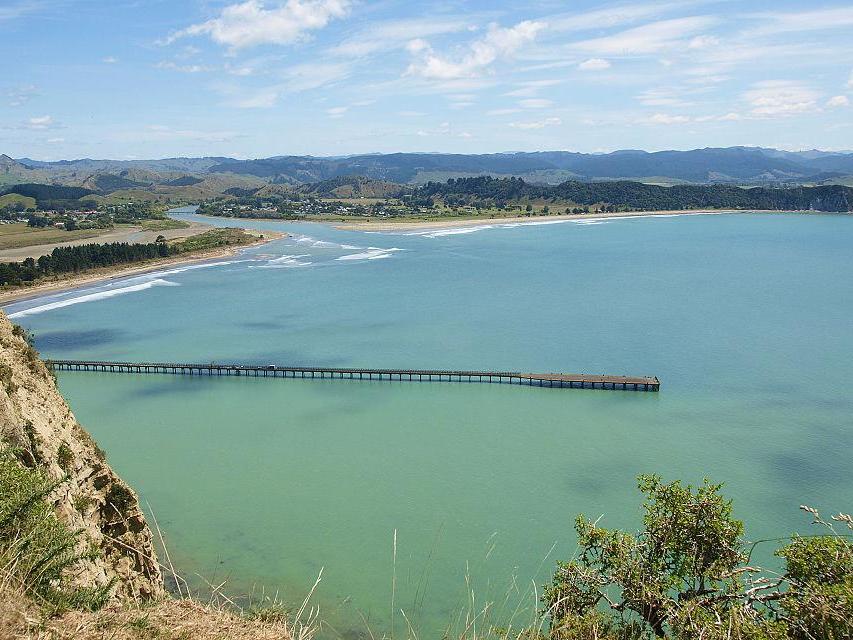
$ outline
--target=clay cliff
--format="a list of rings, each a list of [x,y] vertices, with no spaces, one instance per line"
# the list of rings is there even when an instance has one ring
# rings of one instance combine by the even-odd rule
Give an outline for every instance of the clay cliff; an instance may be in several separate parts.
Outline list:
[[[163,581],[152,542],[152,534],[140,509],[137,495],[111,468],[93,439],[77,421],[58,391],[52,374],[40,359],[21,328],[15,326],[0,311],[0,446],[14,449],[21,464],[38,469],[50,479],[60,482],[49,498],[58,518],[71,529],[82,531],[79,537],[80,553],[92,550],[96,552],[75,565],[72,582],[80,586],[97,587],[112,583],[112,595],[115,600],[145,600],[164,595]]]

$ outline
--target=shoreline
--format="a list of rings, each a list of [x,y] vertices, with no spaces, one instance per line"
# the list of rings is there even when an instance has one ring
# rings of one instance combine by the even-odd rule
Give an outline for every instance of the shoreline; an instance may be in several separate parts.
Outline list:
[[[470,226],[499,224],[503,223],[516,224],[588,220],[619,218],[663,217],[672,216],[697,215],[748,214],[786,214],[851,215],[853,212],[818,211],[813,210],[707,209],[637,211],[577,214],[556,214],[529,216],[483,217],[440,217],[418,220],[407,218],[395,222],[393,218],[373,219],[358,218],[352,221],[342,220],[339,216],[332,219],[309,219],[287,220],[279,218],[249,218],[214,216],[209,217],[236,220],[250,220],[296,224],[316,224],[329,225],[338,230],[386,232],[398,230],[416,231],[421,230],[447,229]]]
[[[197,253],[171,257],[99,269],[65,278],[43,282],[30,287],[25,287],[15,290],[0,291],[0,308],[15,303],[22,302],[95,284],[155,272],[167,267],[205,262],[230,257],[237,255],[244,249],[265,244],[286,236],[281,232],[246,229],[245,233],[258,234],[257,240],[251,243],[229,247],[221,247]]]
[[[785,213],[774,210],[695,209],[688,210],[674,210],[571,214],[561,214],[537,216],[516,216],[498,217],[433,219],[421,221],[405,221],[393,222],[387,221],[375,222],[369,221],[328,223],[341,230],[362,231],[375,231],[384,232],[398,230],[407,230],[412,231],[457,228],[471,226],[499,224],[517,224],[617,218],[634,218],[664,216],[733,214],[740,213]]]

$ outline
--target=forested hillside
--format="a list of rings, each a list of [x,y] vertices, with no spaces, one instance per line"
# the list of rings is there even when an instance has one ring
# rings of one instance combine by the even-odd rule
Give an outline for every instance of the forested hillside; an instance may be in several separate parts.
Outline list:
[[[853,210],[853,188],[838,185],[785,188],[744,188],[728,185],[679,185],[667,187],[627,181],[595,182],[568,181],[555,186],[534,185],[517,178],[498,179],[489,177],[451,179],[443,183],[428,183],[416,191],[415,197],[420,201],[440,199],[448,204],[467,205],[503,206],[514,201],[540,199],[582,205],[606,204],[633,210],[672,210],[710,208],[715,209],[803,210],[845,212]]]

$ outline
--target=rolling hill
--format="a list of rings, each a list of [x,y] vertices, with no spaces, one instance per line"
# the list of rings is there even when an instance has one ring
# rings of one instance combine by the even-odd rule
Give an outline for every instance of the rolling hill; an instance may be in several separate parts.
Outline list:
[[[142,197],[177,202],[248,193],[264,188],[271,193],[294,188],[323,197],[385,197],[400,191],[399,185],[417,185],[475,176],[518,177],[535,184],[560,184],[568,180],[590,182],[625,180],[650,184],[725,184],[751,186],[790,186],[853,183],[853,152],[838,153],[818,151],[793,152],[753,147],[733,147],[657,152],[623,150],[605,154],[592,154],[563,151],[481,154],[413,153],[367,154],[342,157],[286,156],[247,160],[222,157],[156,159],[127,161],[84,159],[49,162],[0,156],[0,187],[18,184],[46,184],[84,188],[106,201]]]

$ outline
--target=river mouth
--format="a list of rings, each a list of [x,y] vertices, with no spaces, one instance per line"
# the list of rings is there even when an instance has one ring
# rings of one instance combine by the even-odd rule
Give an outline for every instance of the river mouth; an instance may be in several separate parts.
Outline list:
[[[293,237],[246,251],[236,259],[115,286],[127,288],[159,280],[168,282],[54,307],[20,317],[46,358],[266,363],[425,368],[466,368],[654,374],[665,382],[659,395],[504,386],[385,381],[299,380],[59,373],[59,385],[79,419],[106,450],[113,467],[135,487],[165,533],[172,558],[183,575],[228,584],[237,595],[263,588],[299,604],[322,569],[316,600],[331,625],[355,634],[378,633],[407,623],[391,613],[391,583],[395,583],[394,602],[426,636],[447,628],[466,607],[467,580],[482,600],[502,603],[503,617],[533,602],[531,586],[546,583],[555,561],[573,555],[575,514],[602,515],[607,526],[636,527],[639,516],[635,475],[651,472],[696,483],[706,476],[725,483],[751,538],[779,536],[808,528],[797,509],[803,503],[836,512],[844,506],[847,461],[853,450],[853,403],[843,384],[853,373],[853,341],[847,325],[853,306],[845,288],[853,279],[849,216],[754,216],[738,214],[488,229],[429,237],[342,231],[319,225],[227,220],[221,224],[288,230]],[[14,311],[46,304],[29,300]]]

